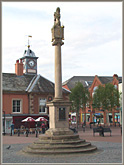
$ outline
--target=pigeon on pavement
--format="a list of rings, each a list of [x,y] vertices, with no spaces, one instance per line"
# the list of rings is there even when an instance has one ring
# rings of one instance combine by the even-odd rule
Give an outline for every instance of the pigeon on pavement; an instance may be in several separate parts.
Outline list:
[[[11,145],[10,145],[5,149],[10,149]]]

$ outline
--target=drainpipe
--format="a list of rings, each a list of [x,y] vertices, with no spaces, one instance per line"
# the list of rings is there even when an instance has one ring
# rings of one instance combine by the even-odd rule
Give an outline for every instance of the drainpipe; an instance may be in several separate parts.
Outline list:
[[[4,117],[4,126],[3,124],[4,127],[3,134],[5,137],[5,111],[3,111]]]

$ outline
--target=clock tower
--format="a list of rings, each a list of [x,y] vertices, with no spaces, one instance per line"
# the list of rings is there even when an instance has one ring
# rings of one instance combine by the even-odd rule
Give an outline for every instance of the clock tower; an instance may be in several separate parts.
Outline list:
[[[23,69],[23,73],[26,74],[37,74],[37,61],[38,57],[36,57],[34,52],[30,49],[30,45],[28,43],[28,49],[24,51],[24,54],[22,58],[21,59],[23,63],[23,67],[24,65]]]

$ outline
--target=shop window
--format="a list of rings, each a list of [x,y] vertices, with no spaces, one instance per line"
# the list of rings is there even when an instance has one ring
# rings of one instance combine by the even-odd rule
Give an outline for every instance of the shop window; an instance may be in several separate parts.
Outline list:
[[[86,122],[90,122],[90,115],[86,115]]]
[[[42,113],[46,113],[47,110],[46,105],[46,98],[40,98],[39,101],[39,112]]]
[[[12,110],[13,108],[13,113],[20,113],[21,111],[21,106],[22,108],[21,104],[22,106],[22,101],[20,100],[13,100],[13,105]]]

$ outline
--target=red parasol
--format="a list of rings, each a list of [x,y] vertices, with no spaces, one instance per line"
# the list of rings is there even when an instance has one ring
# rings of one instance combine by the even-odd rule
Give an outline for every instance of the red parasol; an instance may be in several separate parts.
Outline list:
[[[49,121],[47,119],[43,117],[40,117],[35,120],[36,122],[41,121]]]
[[[20,122],[35,122],[35,118],[34,120],[32,117],[28,117],[24,119]]]

